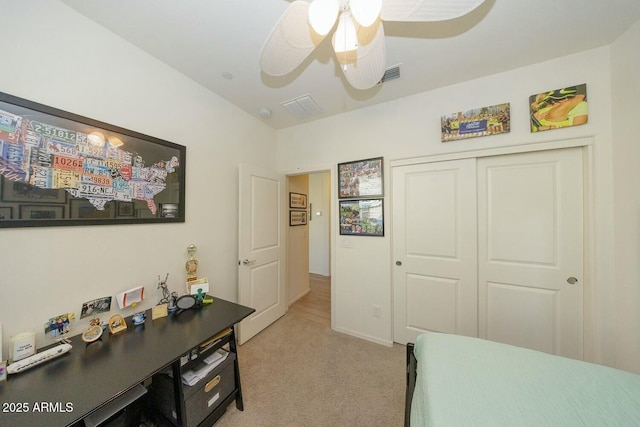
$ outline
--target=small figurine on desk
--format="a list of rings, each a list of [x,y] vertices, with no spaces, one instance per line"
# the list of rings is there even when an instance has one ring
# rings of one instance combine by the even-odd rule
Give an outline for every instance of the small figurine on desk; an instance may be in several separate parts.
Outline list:
[[[169,296],[170,296],[167,284],[169,274],[168,272],[163,282],[158,275],[158,282],[157,289],[161,289],[162,291],[162,298],[159,303],[160,304],[169,304]]]
[[[198,279],[197,278],[198,260],[194,256],[197,250],[197,248],[194,244],[190,244],[187,248],[188,253],[190,257],[188,261],[186,262],[185,267],[187,274],[187,283]]]
[[[132,317],[134,325],[140,325],[144,323],[146,319],[146,313],[144,312],[135,312],[135,308],[137,304],[136,302],[135,302],[130,305],[134,308],[134,313]]]
[[[82,337],[82,341],[89,343],[93,342],[101,338],[103,331],[106,327],[106,325],[102,325],[101,319],[94,317],[90,322],[89,327],[83,332]]]
[[[169,303],[168,310],[171,314],[172,313],[179,309],[178,308],[176,304],[178,297],[178,293],[174,290],[171,294],[169,298]]]

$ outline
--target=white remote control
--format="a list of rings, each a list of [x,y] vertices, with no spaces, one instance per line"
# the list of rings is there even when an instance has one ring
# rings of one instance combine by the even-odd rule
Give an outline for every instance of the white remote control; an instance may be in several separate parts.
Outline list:
[[[69,344],[64,343],[59,345],[12,363],[7,368],[7,373],[12,374],[20,372],[36,366],[69,352],[73,347]]]

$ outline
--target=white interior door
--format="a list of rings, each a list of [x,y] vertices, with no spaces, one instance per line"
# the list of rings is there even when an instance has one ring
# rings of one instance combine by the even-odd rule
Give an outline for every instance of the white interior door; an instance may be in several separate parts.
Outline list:
[[[239,324],[238,339],[241,345],[286,313],[285,265],[285,229],[284,225],[286,205],[284,177],[268,170],[246,165],[240,165],[239,184],[239,250],[238,275],[239,303],[254,308],[255,312]]]
[[[394,341],[401,343],[414,342],[416,337],[425,331],[435,331],[473,336],[477,336],[477,315],[476,176],[475,159],[460,160],[395,167],[392,174],[393,183],[394,289]]]
[[[579,148],[482,158],[478,160],[479,292],[479,337],[578,359],[583,359],[583,192],[582,152]]]

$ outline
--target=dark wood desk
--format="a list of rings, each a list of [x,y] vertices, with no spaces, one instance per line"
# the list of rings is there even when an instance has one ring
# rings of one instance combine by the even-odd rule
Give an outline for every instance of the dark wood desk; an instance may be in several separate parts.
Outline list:
[[[101,340],[88,344],[84,343],[79,336],[72,338],[73,349],[65,355],[21,373],[9,375],[8,380],[0,383],[0,425],[4,427],[15,426],[63,426],[72,425],[169,366],[179,364],[181,356],[226,329],[232,327],[256,310],[215,297],[213,303],[197,310],[189,310],[152,321],[149,309],[146,322],[134,327],[130,318],[126,318],[128,329],[112,336],[106,330]],[[34,412],[34,408],[42,410],[41,402],[52,403],[53,412]],[[239,404],[242,405],[242,395],[238,392]],[[21,406],[24,412],[16,412]]]

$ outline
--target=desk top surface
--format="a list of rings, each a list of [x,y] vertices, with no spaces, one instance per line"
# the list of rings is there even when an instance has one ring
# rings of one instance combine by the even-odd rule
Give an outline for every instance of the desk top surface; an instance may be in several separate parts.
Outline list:
[[[79,335],[72,338],[73,349],[68,353],[25,372],[9,375],[7,382],[0,382],[0,426],[23,426],[27,425],[60,426],[72,424],[82,419],[94,410],[117,397],[177,360],[191,349],[244,319],[255,310],[216,297],[213,303],[196,310],[186,310],[153,321],[148,309],[146,323],[134,327],[130,318],[126,319],[127,329],[114,335],[105,331],[100,340],[86,344]]]

